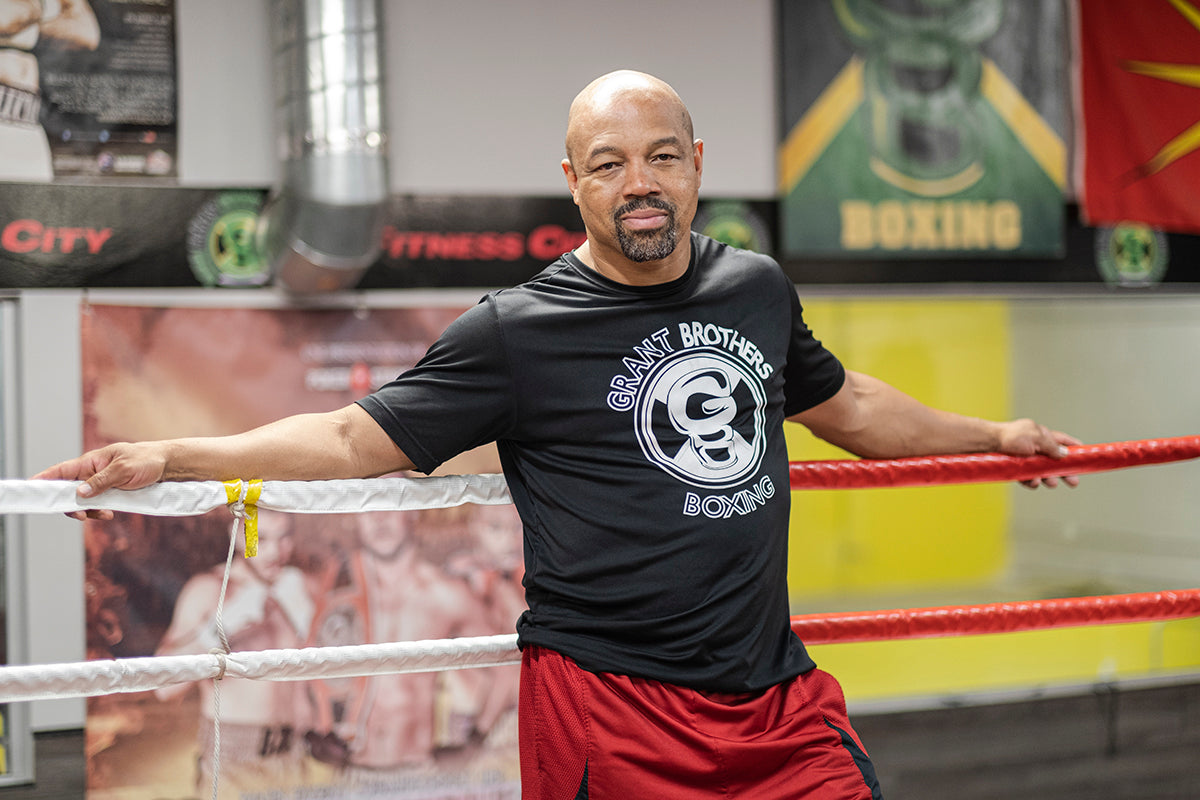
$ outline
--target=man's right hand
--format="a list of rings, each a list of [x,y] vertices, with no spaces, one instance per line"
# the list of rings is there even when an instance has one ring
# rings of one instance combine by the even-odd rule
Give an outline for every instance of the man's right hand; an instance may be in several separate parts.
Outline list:
[[[34,479],[82,481],[78,489],[79,498],[89,498],[110,489],[136,490],[163,480],[226,480],[239,477],[252,477],[264,480],[323,480],[373,477],[414,468],[413,464],[366,411],[355,403],[331,412],[296,414],[242,433],[220,436],[190,437],[109,445],[53,466],[37,474]],[[74,518],[112,519],[112,513],[103,509],[69,513]]]
[[[110,489],[138,489],[163,480],[167,461],[167,445],[163,442],[143,442],[139,443],[118,443],[85,453],[78,457],[54,465],[34,475],[33,480],[63,480],[82,481],[76,492],[82,498],[88,498]],[[67,514],[77,519],[113,519],[112,510],[95,509]]]

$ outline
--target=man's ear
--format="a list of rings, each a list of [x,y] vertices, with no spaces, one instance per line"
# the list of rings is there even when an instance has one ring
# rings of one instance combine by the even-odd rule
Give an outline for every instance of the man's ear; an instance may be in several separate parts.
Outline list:
[[[561,163],[562,168],[567,181],[568,188],[576,204],[578,204],[577,190],[578,182],[578,178],[569,158],[564,158]]]

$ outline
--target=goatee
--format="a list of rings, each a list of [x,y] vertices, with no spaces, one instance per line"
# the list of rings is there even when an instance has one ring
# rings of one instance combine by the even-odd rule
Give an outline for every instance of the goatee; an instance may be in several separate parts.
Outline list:
[[[619,244],[625,257],[631,261],[639,263],[660,260],[670,255],[675,249],[678,243],[678,232],[676,222],[676,209],[672,204],[658,198],[649,197],[628,202],[614,212],[615,228]],[[663,227],[648,231],[633,231],[626,229],[621,219],[624,215],[646,208],[652,208],[666,213],[667,219]]]

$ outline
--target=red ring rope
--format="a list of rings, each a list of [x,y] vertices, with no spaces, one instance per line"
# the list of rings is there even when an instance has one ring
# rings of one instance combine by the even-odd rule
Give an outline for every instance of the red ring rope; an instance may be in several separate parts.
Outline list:
[[[994,453],[917,457],[885,460],[851,459],[790,462],[790,481],[792,490],[930,486],[957,483],[975,483],[1028,480],[1048,476],[1075,475],[1195,458],[1200,455],[1200,436],[1191,436],[1069,447],[1067,456],[1058,459],[1042,456],[1016,456]]]
[[[1200,589],[1177,591],[947,607],[793,616],[792,628],[807,644],[1015,632],[1049,628],[1124,622],[1140,622],[1200,616]],[[993,453],[919,457],[887,460],[855,459],[797,462],[789,464],[792,490],[904,487],[1029,480],[1048,476],[1075,475],[1190,459],[1200,456],[1200,435],[1069,447],[1067,456],[1058,460],[1043,456],[1024,457]]]
[[[1200,589],[1089,597],[1039,600],[977,605],[792,616],[791,627],[807,644],[818,644],[979,634],[990,634],[1098,624],[1157,621],[1200,616]]]

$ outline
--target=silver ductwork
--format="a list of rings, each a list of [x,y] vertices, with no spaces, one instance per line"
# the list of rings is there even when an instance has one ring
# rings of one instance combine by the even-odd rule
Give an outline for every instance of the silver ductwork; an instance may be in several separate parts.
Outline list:
[[[386,220],[388,191],[382,45],[382,10],[379,0],[270,0],[277,131],[282,177],[260,220],[260,244],[279,286],[301,295],[352,288],[380,255],[382,230]]]

